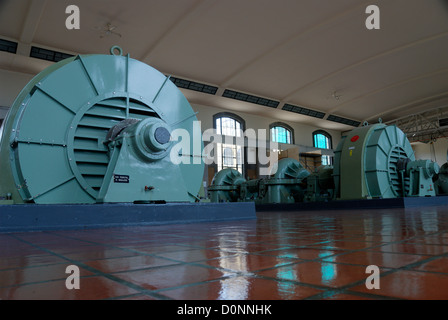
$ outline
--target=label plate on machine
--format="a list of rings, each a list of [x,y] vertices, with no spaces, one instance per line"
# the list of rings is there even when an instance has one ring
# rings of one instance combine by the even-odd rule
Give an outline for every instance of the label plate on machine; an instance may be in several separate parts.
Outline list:
[[[127,175],[120,175],[114,174],[114,183],[129,183],[129,176]]]

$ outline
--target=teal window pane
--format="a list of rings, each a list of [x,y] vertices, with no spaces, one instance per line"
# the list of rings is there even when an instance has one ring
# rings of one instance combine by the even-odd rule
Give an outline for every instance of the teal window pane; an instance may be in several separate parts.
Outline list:
[[[291,132],[285,128],[281,127],[273,127],[271,130],[271,139],[273,142],[289,144],[291,143]]]
[[[326,135],[321,133],[314,133],[313,136],[314,147],[322,149],[331,149],[331,142],[330,138]],[[327,155],[323,155],[321,158],[321,164],[324,165],[331,165],[332,160],[332,157]]]
[[[329,139],[325,136],[322,134],[316,134],[314,137],[314,143],[316,148],[329,149]]]

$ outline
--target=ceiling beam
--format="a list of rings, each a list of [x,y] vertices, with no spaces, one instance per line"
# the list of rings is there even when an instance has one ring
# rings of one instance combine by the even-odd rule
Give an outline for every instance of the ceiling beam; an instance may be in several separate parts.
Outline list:
[[[387,122],[388,125],[395,125],[403,131],[411,142],[421,141],[426,142],[443,137],[447,137],[448,133],[448,126],[440,126],[439,120],[445,115],[448,117],[448,106],[445,105],[441,107],[403,117],[396,120]]]
[[[27,56],[29,56],[31,47],[31,43],[33,42],[34,36],[38,27],[41,17],[46,5],[47,0],[30,0],[28,9],[21,32],[18,43],[17,54]]]
[[[198,0],[182,17],[169,27],[166,32],[161,35],[156,41],[146,52],[141,58],[140,61],[145,61],[150,60],[155,53],[162,45],[165,42],[177,32],[185,30],[188,26],[195,22],[197,18],[203,15],[215,5],[218,3],[218,0]]]
[[[408,115],[389,121],[385,122],[387,124],[402,122],[406,122],[413,121],[412,118],[418,116],[418,115],[423,113],[426,115],[431,114],[429,113],[438,114],[439,118],[443,116],[444,116],[444,114],[448,112],[448,105],[444,104],[443,106],[436,107],[423,111],[424,112],[415,113]],[[448,115],[447,113],[447,117],[448,117]]]
[[[444,98],[448,98],[448,92],[445,91],[445,92],[414,101],[392,108],[391,108],[386,111],[381,112],[371,116],[369,118],[365,119],[366,121],[378,119],[378,118],[396,111],[403,109],[408,108],[419,105],[423,107],[423,105],[427,103],[431,103],[436,101],[441,100]]]
[[[408,78],[398,82],[393,83],[375,90],[358,96],[350,100],[348,100],[340,104],[328,111],[330,113],[332,113],[338,111],[344,107],[344,105],[346,105],[365,98],[379,93],[383,91],[409,83],[422,79],[428,78],[442,73],[448,73],[448,68],[443,68],[445,69],[440,69],[436,71]]]
[[[43,12],[46,5],[47,0],[31,0],[26,17],[24,20],[24,25],[23,25],[19,41],[29,44],[32,43],[35,33],[37,29]]]
[[[225,79],[219,86],[225,87],[229,86],[244,72],[267,56],[271,55],[276,51],[280,50],[301,38],[301,37],[310,33],[333,22],[345,17],[353,12],[358,11],[360,7],[366,7],[366,4],[370,3],[371,1],[353,7],[350,9],[339,13],[326,20],[299,32],[288,38],[282,42],[275,45],[246,63],[246,64],[242,66],[235,72]],[[289,100],[285,98],[281,100]]]
[[[418,45],[421,45],[429,41],[431,41],[448,36],[448,32],[445,32],[434,35],[403,45],[394,48],[380,53],[372,56],[330,73],[305,85],[297,89],[286,95],[284,99],[288,100],[299,93],[301,91],[312,86],[316,85],[337,75],[348,70],[353,69],[360,66],[373,61],[384,57],[400,51],[414,47]]]

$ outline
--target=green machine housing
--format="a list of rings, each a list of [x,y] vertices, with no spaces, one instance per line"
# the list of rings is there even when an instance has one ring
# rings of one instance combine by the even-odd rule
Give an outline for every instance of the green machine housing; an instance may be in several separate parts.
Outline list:
[[[441,166],[441,167],[438,174],[432,179],[435,181],[436,189],[436,194],[439,195],[448,195],[448,161]],[[448,151],[447,153],[447,161],[448,159]]]
[[[316,172],[311,173],[306,180],[307,185],[305,193],[304,202],[317,202],[324,201],[326,202],[333,199],[334,195],[334,185],[333,172],[334,170],[333,166],[327,165],[322,165],[316,169]]]
[[[227,168],[222,170],[221,170],[215,175],[209,188],[208,187],[209,197],[211,202],[237,202],[240,197],[241,184],[246,183],[246,179],[242,176],[240,172],[234,169]]]
[[[191,159],[202,156],[186,150],[173,152],[172,132],[177,129],[189,132],[191,140],[189,145],[193,145],[193,123],[197,118],[188,101],[169,78],[148,65],[121,54],[121,49],[111,48],[111,55],[81,55],[61,61],[49,67],[32,79],[15,100],[4,123],[0,152],[0,169],[2,176],[0,195],[6,203],[69,204],[83,203],[156,202],[195,202],[201,187],[205,163],[193,163]],[[173,156],[185,161],[172,161]],[[201,147],[194,150],[203,150],[202,140]]]
[[[436,188],[436,193],[439,195],[448,195],[448,163],[444,163],[441,167],[437,176],[437,178],[435,182]]]
[[[280,159],[276,164],[277,168],[273,168],[274,173],[267,179],[262,179],[259,184],[258,204],[279,203],[291,203],[303,201],[304,195],[304,191],[306,188],[306,179],[310,174],[297,160],[289,158]]]
[[[293,159],[286,158],[276,162],[274,172],[269,178],[263,179],[246,180],[238,171],[229,168],[219,171],[215,176],[210,187],[208,189],[210,200],[212,202],[230,202],[241,201],[239,202],[253,201],[257,204],[278,203],[293,203],[303,201],[306,187],[306,179],[310,174],[299,162]]]
[[[343,137],[335,150],[334,169],[335,198],[343,200],[381,198],[392,198],[414,196],[435,196],[435,190],[432,177],[439,172],[439,167],[436,163],[429,160],[415,160],[414,152],[405,134],[397,127],[379,123],[361,127],[353,130]]]

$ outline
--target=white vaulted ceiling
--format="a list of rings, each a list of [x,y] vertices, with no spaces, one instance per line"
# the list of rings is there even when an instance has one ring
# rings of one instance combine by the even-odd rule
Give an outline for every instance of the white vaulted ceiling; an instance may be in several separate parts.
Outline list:
[[[280,120],[306,123],[328,129],[346,130],[354,127],[326,120],[331,114],[360,122],[376,122],[380,116],[385,121],[392,121],[408,114],[448,105],[448,0],[385,0],[381,1],[343,0],[83,0],[0,0],[0,39],[19,42],[17,54],[0,52],[0,69],[35,74],[52,63],[29,57],[29,48],[35,46],[71,54],[107,53],[112,45],[118,45],[133,58],[143,61],[164,73],[172,76],[218,87],[215,95],[181,89],[191,103],[256,114]],[[226,89],[278,101],[278,107],[274,108],[222,97]],[[365,27],[366,7],[373,4],[380,8],[380,30],[369,30]],[[80,30],[68,30],[65,26],[66,15],[65,10],[68,5],[77,5],[80,10]],[[320,119],[282,110],[285,103],[325,113],[324,119]],[[112,34],[101,38],[101,29],[108,23],[114,25],[122,37]]]

